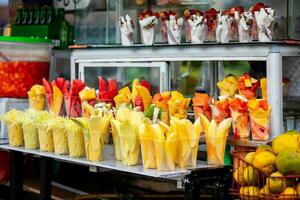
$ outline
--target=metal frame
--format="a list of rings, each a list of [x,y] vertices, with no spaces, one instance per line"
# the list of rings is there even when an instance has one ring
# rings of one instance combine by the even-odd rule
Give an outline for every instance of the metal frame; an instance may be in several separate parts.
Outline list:
[[[107,63],[105,62],[92,62],[94,63],[86,62],[81,62],[79,63],[78,72],[78,78],[84,81],[85,79],[84,72],[86,68],[94,67],[95,68],[101,68],[114,67],[127,68],[131,67],[133,68],[137,67],[148,68],[159,68],[160,72],[160,92],[165,91],[169,89],[168,78],[166,78],[168,71],[168,64],[165,62],[137,62],[118,62],[120,63],[114,62]]]
[[[129,62],[158,62],[181,61],[239,61],[243,60],[248,61],[266,61],[267,74],[268,80],[268,90],[269,102],[272,107],[270,123],[270,140],[283,132],[283,128],[282,89],[282,57],[287,56],[300,56],[300,47],[296,45],[265,43],[246,43],[248,44],[233,43],[229,44],[213,44],[172,46],[168,45],[164,45],[144,46],[136,45],[133,47],[105,46],[97,48],[74,50],[71,55],[71,78],[75,78],[76,70],[76,65],[80,63],[90,63]]]

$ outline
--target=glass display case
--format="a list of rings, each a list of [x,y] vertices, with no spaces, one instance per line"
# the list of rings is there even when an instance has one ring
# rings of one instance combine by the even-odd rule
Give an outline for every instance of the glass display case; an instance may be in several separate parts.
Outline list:
[[[226,0],[222,1],[202,0],[160,1],[162,0],[153,1],[155,0],[147,1],[149,0],[140,1],[118,0],[103,1],[90,0],[86,7],[81,7],[75,10],[74,16],[75,32],[75,42],[78,44],[120,44],[119,17],[128,14],[132,19],[135,26],[133,37],[134,43],[141,43],[139,24],[138,20],[141,12],[146,9],[150,9],[156,12],[165,11],[175,11],[179,17],[182,17],[184,9],[199,9],[202,13],[211,8],[214,8],[218,11],[227,10],[232,7],[243,6],[246,11],[247,10],[258,2],[254,0],[245,1],[239,0]],[[292,39],[299,40],[300,34],[297,20],[299,17],[297,10],[300,6],[299,2],[295,0],[266,0],[262,2],[275,10],[275,18],[273,40],[285,40]],[[164,41],[161,32],[161,23],[159,18],[159,22],[155,29],[155,43],[160,43]],[[183,25],[181,33],[182,37],[181,38],[182,42],[186,42],[185,33],[185,28]]]

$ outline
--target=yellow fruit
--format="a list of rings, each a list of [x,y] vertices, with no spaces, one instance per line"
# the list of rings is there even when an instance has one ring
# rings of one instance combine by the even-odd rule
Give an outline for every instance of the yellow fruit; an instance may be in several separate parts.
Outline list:
[[[96,92],[94,88],[87,88],[83,89],[83,90],[79,92],[79,96],[82,102],[83,101],[87,101],[91,100],[96,99]]]
[[[254,163],[253,162],[253,159],[255,152],[249,152],[245,157],[245,161],[250,164]]]
[[[243,174],[243,169],[244,168],[240,167],[239,168],[234,170],[233,176],[235,181],[240,185],[242,186],[245,185]]]
[[[279,172],[273,172],[266,180],[266,185],[270,186],[269,187],[269,190],[271,193],[278,194],[282,192],[283,192],[286,187],[286,180],[283,175]]]
[[[296,189],[298,196],[299,199],[300,197],[300,183],[298,183]]]
[[[266,175],[270,175],[272,173],[276,170],[275,164],[276,160],[276,156],[270,152],[268,151],[259,151],[261,152],[256,152],[253,157],[253,166],[260,170],[262,172],[266,174]]]
[[[266,185],[260,190],[259,197],[265,199],[270,199],[270,194],[269,190],[268,185]]]
[[[210,122],[205,115],[201,114],[200,113],[200,117],[203,128],[205,132],[206,135],[208,133],[208,129],[210,125]]]
[[[291,187],[287,187],[279,196],[278,199],[296,199],[297,197],[297,193],[295,189]]]
[[[58,115],[60,114],[58,113],[60,113],[63,101],[63,97],[62,93],[58,87],[54,85],[53,88],[53,104],[51,109],[50,107],[50,111]]]
[[[300,147],[299,143],[292,134],[282,134],[275,138],[272,142],[272,149],[273,151],[276,155],[283,151],[283,150],[287,148],[291,148],[297,151]]]
[[[258,171],[254,170],[252,166],[247,166],[249,167],[245,168],[243,174],[245,184],[246,182],[249,185],[257,185],[258,183]]]
[[[246,187],[241,187],[240,190],[240,198],[243,200],[254,200],[258,199],[259,195],[259,188],[258,188],[255,186],[244,186]]]
[[[271,146],[267,145],[263,144],[265,145],[261,145],[257,147],[256,152],[267,151],[271,152],[272,153],[273,153],[272,148]]]

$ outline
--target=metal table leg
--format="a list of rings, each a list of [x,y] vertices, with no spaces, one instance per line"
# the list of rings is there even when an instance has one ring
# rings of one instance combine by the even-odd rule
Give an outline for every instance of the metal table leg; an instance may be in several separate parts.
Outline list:
[[[23,191],[23,169],[24,157],[23,153],[16,151],[11,151],[11,166],[10,185],[10,199],[13,200],[18,200],[23,199],[24,196]]]
[[[51,200],[51,187],[52,169],[52,159],[50,158],[45,157],[41,157],[41,161],[40,178],[40,199],[43,200]]]

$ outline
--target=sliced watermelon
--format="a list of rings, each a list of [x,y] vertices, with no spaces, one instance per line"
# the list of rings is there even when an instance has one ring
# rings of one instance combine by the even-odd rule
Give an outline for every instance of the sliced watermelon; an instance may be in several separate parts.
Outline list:
[[[43,79],[43,84],[46,94],[52,94],[52,88],[48,81],[44,78]]]
[[[56,81],[56,86],[62,91],[63,91],[64,83],[65,83],[65,79],[61,77],[57,77],[59,78],[56,78],[55,83]]]
[[[110,99],[113,99],[117,94],[118,87],[117,86],[117,81],[114,79],[110,79],[108,82],[108,95]]]
[[[64,83],[62,92],[65,96],[66,95],[68,94],[68,90],[70,83],[69,79],[68,81],[67,79]]]
[[[99,76],[98,79],[99,88],[99,92],[106,91],[107,91],[107,82],[103,77]]]

